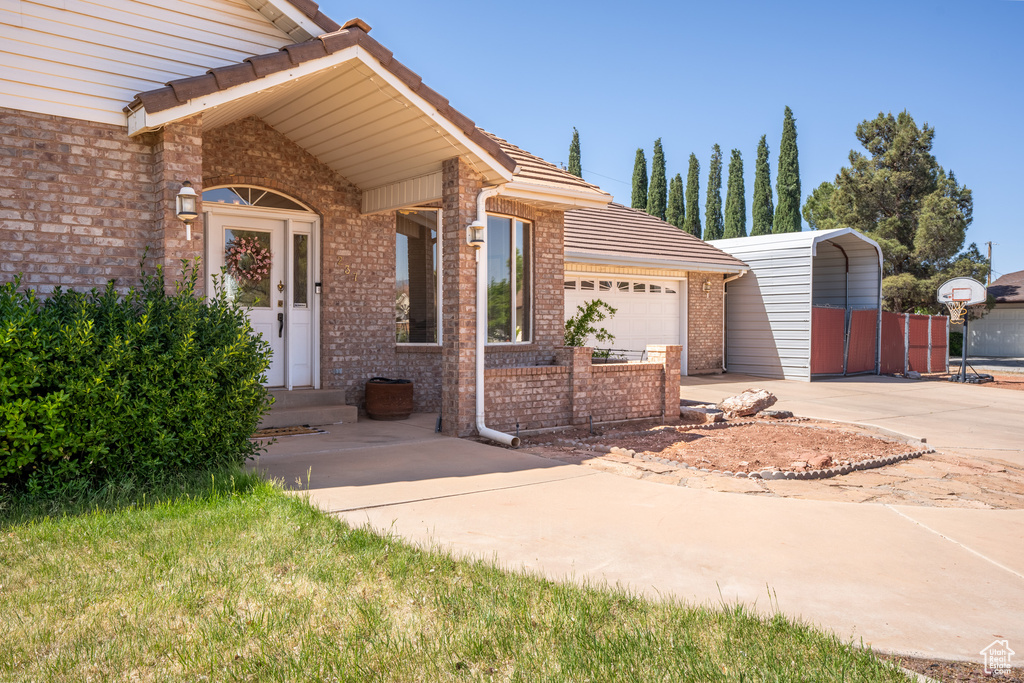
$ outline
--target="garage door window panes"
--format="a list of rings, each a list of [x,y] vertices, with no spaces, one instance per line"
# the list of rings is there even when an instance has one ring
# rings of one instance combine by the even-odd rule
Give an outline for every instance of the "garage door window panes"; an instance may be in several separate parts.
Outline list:
[[[531,338],[532,296],[530,277],[532,270],[532,246],[531,223],[507,217],[488,215],[488,343],[528,342]]]

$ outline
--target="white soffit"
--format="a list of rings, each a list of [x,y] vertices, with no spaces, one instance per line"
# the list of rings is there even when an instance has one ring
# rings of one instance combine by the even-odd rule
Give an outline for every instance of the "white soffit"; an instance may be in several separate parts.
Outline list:
[[[148,115],[143,108],[129,115],[129,132],[135,135],[202,112],[204,129],[212,129],[252,115],[260,118],[361,189],[377,188],[439,172],[445,160],[459,155],[484,176],[486,184],[502,184],[511,179],[512,174],[433,107],[386,70],[362,48],[355,45],[318,60],[302,63],[290,69],[191,100],[185,104]]]

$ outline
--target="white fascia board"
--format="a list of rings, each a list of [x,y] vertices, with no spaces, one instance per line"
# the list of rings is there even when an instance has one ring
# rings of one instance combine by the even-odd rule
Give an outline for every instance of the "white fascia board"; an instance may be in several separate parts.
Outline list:
[[[691,261],[659,259],[646,257],[611,254],[599,254],[566,250],[564,256],[565,262],[593,265],[602,265],[676,270],[692,272],[723,273],[733,273],[746,272],[748,268],[741,266],[710,265],[705,263]]]
[[[291,3],[286,0],[267,0],[265,4],[275,9],[294,23],[307,34],[306,40],[320,35],[326,32],[309,18],[305,13],[298,9]]]
[[[502,186],[500,196],[547,203],[557,205],[563,210],[586,208],[605,209],[613,198],[607,194],[569,187],[564,188],[545,185],[541,185],[519,180],[513,180]]]

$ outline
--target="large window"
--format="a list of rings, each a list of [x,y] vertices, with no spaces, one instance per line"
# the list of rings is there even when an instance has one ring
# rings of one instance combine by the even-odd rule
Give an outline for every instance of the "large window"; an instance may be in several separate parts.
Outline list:
[[[439,290],[438,263],[440,258],[438,236],[438,212],[434,210],[398,211],[396,229],[396,278],[395,301],[396,343],[435,343],[439,341],[438,328],[440,295]]]
[[[507,217],[489,215],[487,224],[488,276],[488,343],[526,342],[531,340],[532,295],[530,278],[532,257],[531,225],[526,222]]]

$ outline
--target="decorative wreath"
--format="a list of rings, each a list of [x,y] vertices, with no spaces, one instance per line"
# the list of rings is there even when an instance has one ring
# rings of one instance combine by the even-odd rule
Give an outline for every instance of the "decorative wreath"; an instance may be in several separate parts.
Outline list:
[[[227,245],[225,253],[225,262],[228,273],[237,279],[257,283],[270,274],[272,259],[271,250],[264,246],[255,238],[236,237]]]

